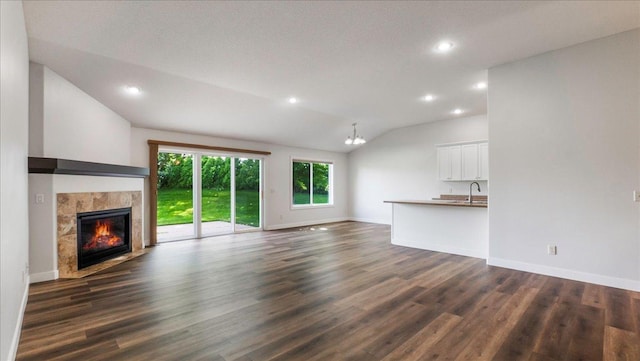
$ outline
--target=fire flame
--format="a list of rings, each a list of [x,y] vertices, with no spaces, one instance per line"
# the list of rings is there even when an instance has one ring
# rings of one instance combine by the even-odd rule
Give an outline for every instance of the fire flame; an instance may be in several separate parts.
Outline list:
[[[94,234],[90,241],[86,243],[82,247],[84,251],[104,249],[117,246],[124,244],[122,238],[112,233],[111,229],[112,223],[108,220],[104,221],[97,221],[94,231]]]

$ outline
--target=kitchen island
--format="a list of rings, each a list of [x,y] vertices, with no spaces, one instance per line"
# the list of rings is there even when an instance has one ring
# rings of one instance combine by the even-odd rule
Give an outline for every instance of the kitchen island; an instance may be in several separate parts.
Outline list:
[[[488,206],[486,202],[473,202],[454,200],[397,200],[383,201],[392,205],[392,223],[391,244],[467,256],[486,259],[488,254]]]

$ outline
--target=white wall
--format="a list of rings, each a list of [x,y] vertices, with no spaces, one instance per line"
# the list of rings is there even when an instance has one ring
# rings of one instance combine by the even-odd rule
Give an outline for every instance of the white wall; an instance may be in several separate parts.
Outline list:
[[[18,343],[22,317],[28,291],[28,279],[26,267],[28,263],[28,212],[27,177],[28,131],[28,81],[29,71],[27,38],[22,3],[18,1],[0,1],[0,8],[0,148],[0,336],[0,360],[13,360]]]
[[[597,283],[640,290],[640,203],[633,203],[632,191],[640,189],[640,127],[640,30],[634,30],[507,64],[490,69],[488,106],[490,150],[491,199],[489,211],[490,225],[490,263],[507,267],[532,271]],[[547,244],[558,245],[558,256],[546,255]]]
[[[29,63],[29,156],[58,158],[94,162],[126,165],[130,164],[131,127],[129,122],[45,66],[34,63]],[[72,192],[143,191],[143,179],[65,175],[29,174],[29,198],[31,202],[29,211],[31,282],[39,282],[58,278],[57,256],[56,193]],[[44,203],[36,205],[33,201],[36,195],[41,193],[44,197]]]
[[[29,174],[29,198],[31,202],[29,209],[29,241],[30,247],[29,258],[31,274],[30,278],[32,283],[58,279],[57,232],[57,208],[56,193],[102,192],[135,191],[143,191],[144,180],[140,178],[110,177],[51,174]],[[36,193],[44,196],[44,203],[35,204]],[[143,229],[143,240],[145,235],[145,229]]]
[[[349,182],[350,216],[356,220],[391,224],[391,205],[383,203],[384,200],[430,199],[446,193],[461,194],[468,194],[470,182],[443,182],[438,179],[437,166],[436,145],[447,143],[487,139],[488,135],[487,121],[485,116],[475,116],[423,124],[394,130],[382,135],[349,154]],[[487,194],[487,182],[480,182],[483,194]]]
[[[31,62],[30,95],[30,141],[29,152],[30,156],[59,158],[102,163],[129,165],[130,153],[130,123],[126,120],[45,66]]]
[[[347,203],[347,154],[289,147],[245,141],[147,129],[133,127],[131,133],[131,166],[148,167],[148,147],[147,140],[152,139],[157,140],[257,150],[269,151],[273,154],[264,157],[264,197],[265,229],[273,229],[291,227],[327,222],[346,220],[348,216]],[[334,205],[330,207],[307,209],[291,209],[291,156],[311,160],[334,161]],[[149,206],[148,201],[145,207],[145,230],[149,230]],[[148,183],[145,187],[145,199],[148,200]]]

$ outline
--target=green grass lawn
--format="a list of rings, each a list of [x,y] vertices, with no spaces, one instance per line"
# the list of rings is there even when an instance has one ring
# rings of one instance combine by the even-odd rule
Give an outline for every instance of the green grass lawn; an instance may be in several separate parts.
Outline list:
[[[192,223],[193,219],[192,189],[168,189],[158,189],[158,226],[166,225]],[[218,191],[203,189],[203,195],[202,218],[203,222],[214,221],[221,221],[230,222],[230,191]],[[236,223],[246,225],[257,227],[259,226],[259,191],[236,191]]]
[[[309,201],[310,197],[308,193],[294,193],[294,199],[293,201],[294,205],[303,205],[311,203]],[[314,194],[313,197],[314,204],[328,204],[329,202],[329,198],[328,194]]]

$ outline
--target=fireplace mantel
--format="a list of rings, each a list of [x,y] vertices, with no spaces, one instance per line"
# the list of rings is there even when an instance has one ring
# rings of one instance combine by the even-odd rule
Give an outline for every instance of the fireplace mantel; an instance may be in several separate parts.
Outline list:
[[[84,175],[97,176],[123,177],[136,178],[143,178],[149,176],[149,168],[89,162],[71,160],[55,158],[28,157],[28,163],[29,173],[50,174]]]
[[[143,210],[145,178],[141,177],[78,175],[57,174],[51,173],[43,174],[31,173],[29,177],[29,192],[33,201],[29,207],[29,228],[31,267],[30,281],[34,283],[64,278],[75,278],[90,274],[96,270],[121,262],[120,257],[76,271],[71,267],[77,264],[77,245],[76,218],[78,213],[110,209],[132,207],[132,256],[144,252],[144,214]],[[59,259],[62,254],[73,258]]]

